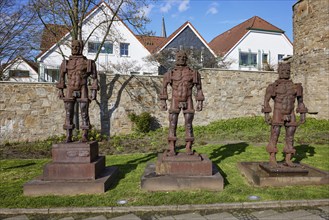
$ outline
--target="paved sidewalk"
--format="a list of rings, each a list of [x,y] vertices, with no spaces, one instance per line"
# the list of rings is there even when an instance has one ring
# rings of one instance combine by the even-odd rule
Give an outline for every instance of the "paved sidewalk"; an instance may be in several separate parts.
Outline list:
[[[112,207],[90,208],[62,208],[52,212],[50,208],[47,213],[42,209],[25,209],[25,214],[23,209],[19,210],[17,209],[0,209],[0,219],[7,220],[40,220],[44,219],[63,220],[222,220],[279,220],[283,219],[288,220],[329,220],[329,199],[325,200],[289,201],[257,202],[249,203],[243,203],[244,207],[239,207],[238,203],[219,204],[199,205],[173,206],[161,206],[129,207]]]

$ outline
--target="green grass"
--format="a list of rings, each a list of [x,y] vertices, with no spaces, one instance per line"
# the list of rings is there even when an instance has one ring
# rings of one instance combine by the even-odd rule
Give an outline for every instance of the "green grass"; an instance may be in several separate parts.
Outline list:
[[[329,199],[329,185],[315,186],[293,186],[260,188],[251,186],[237,169],[237,162],[246,161],[268,161],[268,155],[265,149],[268,140],[270,128],[264,121],[262,117],[249,117],[217,121],[205,126],[194,126],[195,141],[194,148],[197,152],[205,154],[218,166],[225,181],[224,191],[218,192],[211,192],[198,190],[194,191],[168,192],[145,192],[140,189],[140,180],[147,162],[156,160],[157,154],[167,148],[167,128],[163,128],[147,133],[135,133],[112,137],[108,142],[93,131],[93,138],[101,138],[100,147],[100,153],[106,155],[107,166],[117,166],[120,171],[119,178],[112,188],[105,193],[99,195],[53,196],[27,197],[23,195],[23,184],[42,174],[43,166],[51,160],[50,150],[53,143],[63,140],[63,137],[51,137],[46,140],[32,143],[9,143],[0,145],[0,208],[34,208],[67,207],[117,206],[116,201],[123,199],[128,200],[128,205],[164,205],[220,203],[231,202],[247,202],[250,195],[256,195],[261,197],[261,201],[282,200]],[[295,162],[301,162],[328,171],[329,167],[329,120],[323,120],[307,119],[306,123],[298,127],[295,137],[295,144],[297,152],[294,158]],[[178,146],[182,146],[184,142],[184,128],[178,127]],[[279,152],[283,150],[284,131],[282,131],[279,141]],[[278,152],[278,160],[283,160],[283,154]]]
[[[23,184],[28,181],[41,174],[43,166],[50,161],[49,159],[19,160],[12,159],[8,160],[2,160],[0,170],[0,208],[33,208],[66,207],[117,206],[116,201],[122,199],[128,200],[128,205],[151,205],[196,204],[222,203],[229,202],[247,202],[250,195],[256,195],[261,197],[261,201],[282,200],[289,200],[320,199],[329,198],[329,185],[315,186],[293,186],[260,188],[249,185],[246,180],[239,172],[236,166],[237,162],[242,161],[262,161],[267,160],[268,156],[264,147],[254,146],[244,142],[222,145],[208,145],[196,148],[197,152],[207,154],[212,161],[218,165],[225,180],[225,186],[223,192],[211,192],[198,190],[194,191],[170,192],[145,192],[140,189],[140,178],[148,161],[156,161],[156,155],[155,153],[148,154],[110,155],[106,157],[107,166],[117,166],[120,171],[119,180],[110,190],[103,194],[97,195],[61,196],[51,196],[29,197],[23,196]],[[329,145],[300,145],[296,146],[298,154],[295,160],[325,170],[329,170],[329,163],[327,159],[329,154]],[[278,160],[282,160],[284,155],[278,154]]]

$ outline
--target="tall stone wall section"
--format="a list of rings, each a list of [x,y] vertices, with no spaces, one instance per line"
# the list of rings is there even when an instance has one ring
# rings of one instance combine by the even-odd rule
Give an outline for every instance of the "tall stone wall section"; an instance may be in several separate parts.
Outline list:
[[[37,83],[20,83],[0,82],[0,142],[29,141],[43,139],[53,135],[64,134],[63,126],[65,114],[63,102],[57,98],[57,91],[55,84]],[[128,133],[132,131],[132,123],[127,117],[129,113],[139,114],[145,111],[151,113],[161,126],[168,127],[168,112],[160,111],[160,101],[158,96],[162,86],[162,77],[148,76],[125,76],[100,74],[100,90],[97,98],[97,102],[93,101],[90,106],[90,113],[91,125],[109,135]],[[228,71],[212,69],[205,69],[201,71],[204,94],[206,98],[204,104],[204,110],[195,114],[194,125],[205,125],[216,120],[247,116],[257,116],[262,115],[261,108],[267,85],[277,79],[278,75],[272,72],[250,72]],[[321,111],[322,105],[311,107],[306,100],[307,107]],[[324,114],[319,114],[314,117],[329,119],[329,117]],[[180,115],[179,122],[183,125],[183,117]],[[297,79],[292,79],[296,82],[301,82]]]
[[[318,112],[318,117],[323,118],[329,118],[329,0],[299,0],[293,7],[294,52],[293,58],[292,69],[295,78],[304,84],[305,101],[308,103],[308,107],[311,112]]]

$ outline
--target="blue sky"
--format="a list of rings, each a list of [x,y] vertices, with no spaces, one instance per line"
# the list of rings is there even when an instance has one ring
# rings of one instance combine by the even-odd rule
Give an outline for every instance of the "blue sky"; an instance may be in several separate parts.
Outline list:
[[[154,31],[156,36],[160,36],[161,32],[162,16],[164,17],[168,36],[178,28],[186,21],[190,21],[208,43],[209,42],[218,35],[240,23],[254,16],[258,16],[262,18],[281,29],[284,30],[288,38],[293,41],[293,30],[292,15],[293,17],[292,7],[298,0],[159,0],[148,7],[145,12],[152,21],[147,28],[150,30]]]

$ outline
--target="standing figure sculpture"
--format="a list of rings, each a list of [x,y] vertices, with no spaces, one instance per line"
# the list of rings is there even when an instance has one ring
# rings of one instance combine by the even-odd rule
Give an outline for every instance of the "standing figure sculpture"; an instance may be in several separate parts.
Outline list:
[[[162,91],[160,95],[160,99],[162,100],[162,110],[167,111],[167,105],[166,101],[168,98],[167,87],[169,83],[172,88],[172,96],[171,105],[169,111],[169,136],[168,134],[169,151],[168,155],[171,156],[177,155],[175,150],[177,138],[176,133],[178,118],[180,111],[182,110],[184,115],[185,121],[185,131],[186,153],[190,155],[193,154],[192,147],[194,140],[193,130],[192,123],[194,116],[195,110],[193,106],[192,93],[193,87],[195,86],[197,90],[196,97],[197,104],[196,111],[202,111],[203,106],[204,96],[202,91],[201,78],[200,74],[195,70],[190,69],[187,65],[187,54],[181,50],[176,53],[176,61],[174,69],[169,71],[164,74]]]
[[[297,126],[305,122],[306,114],[308,111],[303,102],[303,88],[301,83],[293,83],[290,79],[290,63],[279,63],[278,69],[279,79],[267,87],[262,112],[265,113],[265,121],[271,125],[271,133],[269,142],[266,149],[270,156],[269,163],[271,167],[277,167],[276,154],[278,151],[277,146],[278,138],[280,134],[280,129],[283,125],[286,131],[285,144],[283,151],[285,154],[285,165],[293,167],[294,165],[290,158],[295,154],[295,149],[293,145],[294,141],[294,136]],[[297,108],[295,112],[300,113],[300,122],[296,122],[296,118],[294,110],[295,106],[295,101],[297,98]],[[272,98],[274,101],[274,109],[272,119],[271,119],[269,114],[272,110],[269,103]]]
[[[88,59],[82,55],[83,42],[79,40],[72,40],[72,54],[69,58],[69,60],[63,60],[63,61],[60,67],[60,78],[57,87],[59,90],[59,98],[63,99],[65,107],[66,114],[65,119],[65,123],[63,127],[66,131],[66,142],[72,142],[72,133],[75,126],[73,122],[74,110],[75,102],[79,103],[81,114],[81,121],[82,137],[81,142],[88,142],[88,131],[91,127],[89,119],[89,102],[96,99],[96,96],[98,88],[98,84],[96,66],[94,61]],[[88,92],[88,77],[90,77],[94,80],[91,86],[91,93],[90,98]],[[64,96],[64,89],[66,89],[66,93]]]

